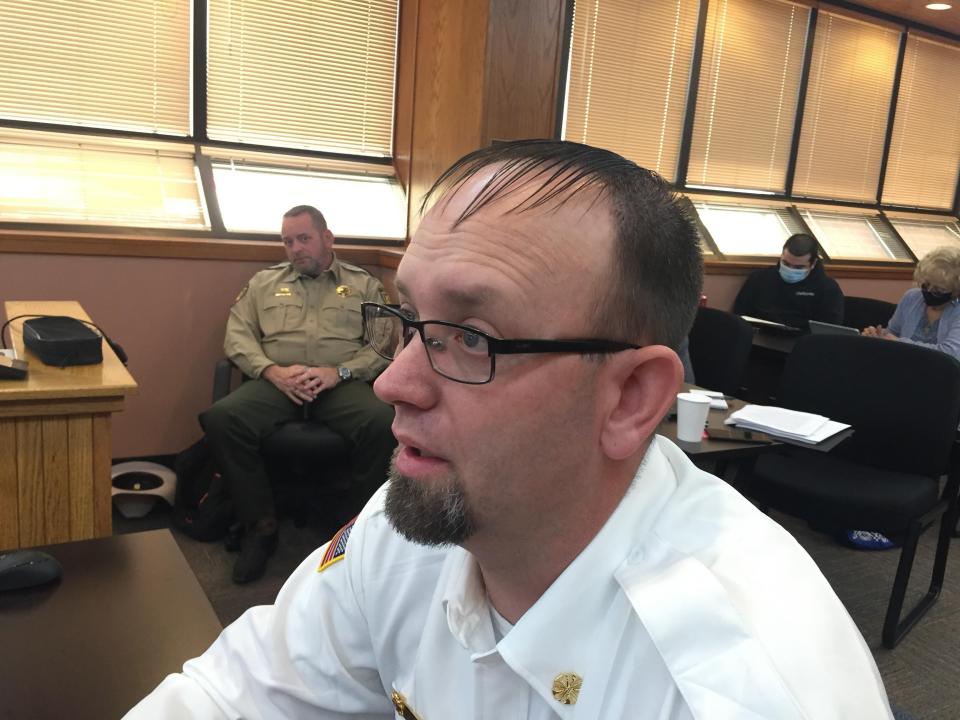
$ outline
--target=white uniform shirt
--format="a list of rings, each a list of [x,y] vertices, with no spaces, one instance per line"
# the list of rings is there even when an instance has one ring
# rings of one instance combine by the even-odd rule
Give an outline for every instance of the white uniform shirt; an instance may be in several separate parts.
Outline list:
[[[679,449],[660,437],[654,440],[630,490],[598,535],[497,644],[481,576],[471,555],[460,548],[428,548],[409,543],[394,532],[382,513],[383,489],[368,503],[352,530],[343,559],[317,573],[324,548],[311,555],[286,582],[274,606],[253,608],[227,629],[204,655],[185,664],[183,674],[171,675],[126,717],[130,718],[397,718],[389,697],[397,691],[419,720],[543,718],[571,720],[628,718],[678,720],[891,718],[876,664],[856,627],[811,559],[786,532],[721,481],[695,468]],[[563,706],[552,697],[553,678],[565,671],[583,678],[577,703]]]

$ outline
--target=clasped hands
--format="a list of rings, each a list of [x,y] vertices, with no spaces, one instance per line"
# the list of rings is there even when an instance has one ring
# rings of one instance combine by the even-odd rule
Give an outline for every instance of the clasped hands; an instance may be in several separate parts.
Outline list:
[[[861,334],[864,336],[876,337],[889,340],[899,340],[898,336],[890,332],[882,326],[878,325],[876,326],[869,326],[863,329]]]
[[[301,405],[305,402],[312,402],[320,393],[337,385],[341,381],[335,367],[310,367],[302,365],[295,365],[284,367],[277,365],[271,365],[263,371],[262,376],[273,384],[293,402],[297,405]]]

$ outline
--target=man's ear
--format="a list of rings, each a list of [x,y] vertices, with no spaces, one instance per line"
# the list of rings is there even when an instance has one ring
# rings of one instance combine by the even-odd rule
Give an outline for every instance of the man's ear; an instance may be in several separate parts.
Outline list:
[[[682,383],[683,369],[677,354],[667,347],[658,345],[619,353],[608,361],[612,361],[609,370],[604,421],[600,436],[601,447],[607,456],[615,460],[623,460],[633,455],[644,447],[671,406]]]

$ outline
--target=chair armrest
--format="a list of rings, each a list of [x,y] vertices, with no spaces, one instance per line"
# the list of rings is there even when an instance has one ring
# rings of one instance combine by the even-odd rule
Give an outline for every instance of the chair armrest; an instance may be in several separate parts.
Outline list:
[[[228,358],[222,358],[216,363],[214,374],[212,400],[214,403],[226,396],[231,391],[232,377],[235,366]]]

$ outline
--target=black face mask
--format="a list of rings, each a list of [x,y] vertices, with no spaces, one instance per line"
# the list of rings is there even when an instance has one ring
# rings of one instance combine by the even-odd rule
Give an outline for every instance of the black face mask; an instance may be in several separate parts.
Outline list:
[[[926,305],[933,307],[938,307],[943,305],[950,301],[952,296],[951,292],[935,292],[925,288],[921,288],[923,299]]]

